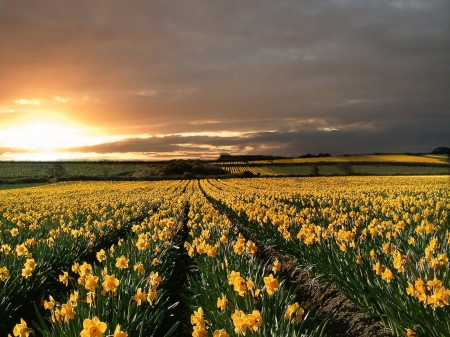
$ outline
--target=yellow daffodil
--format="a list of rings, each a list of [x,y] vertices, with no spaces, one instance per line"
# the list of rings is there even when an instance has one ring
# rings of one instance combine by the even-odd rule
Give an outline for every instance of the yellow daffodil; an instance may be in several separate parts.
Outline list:
[[[106,260],[106,253],[102,248],[100,251],[96,253],[96,257],[99,262],[101,262],[105,260]]]
[[[225,310],[228,302],[227,301],[226,296],[222,294],[222,297],[219,297],[217,301],[217,307],[223,311]]]
[[[191,323],[192,325],[199,324],[200,322],[203,318],[203,311],[202,307],[199,307],[196,312],[195,310],[193,315],[191,315]]]
[[[277,258],[269,268],[274,274],[275,274],[281,270],[281,261],[280,263],[278,259]]]
[[[138,275],[144,273],[145,269],[144,271],[144,265],[142,263],[138,263],[133,266],[134,271],[136,271]]]
[[[81,337],[102,337],[107,327],[107,325],[99,320],[98,317],[94,317],[91,321],[91,319],[85,319],[83,323],[83,329],[80,334]]]
[[[16,250],[17,256],[21,256],[29,254],[28,253],[28,251],[24,244],[18,244],[20,245],[16,245]]]
[[[34,334],[34,333],[33,329],[27,327],[27,324],[22,318],[20,324],[16,324],[13,330],[14,337],[15,336],[26,337],[28,337],[30,333]]]
[[[52,310],[55,306],[56,303],[54,299],[50,294],[49,296],[49,301],[44,301],[44,308],[50,310]]]
[[[153,289],[149,290],[149,291],[147,295],[147,301],[151,304],[149,305],[153,305],[153,301],[157,299],[157,292]]]
[[[273,278],[273,275],[271,274],[270,273],[269,277],[264,277],[264,281],[267,293],[270,295],[271,295],[278,289],[279,283],[277,279]]]
[[[114,275],[105,275],[104,280],[103,284],[102,282],[103,290],[107,292],[111,292],[115,293],[120,282]]]
[[[129,261],[123,254],[122,256],[116,259],[116,267],[118,267],[120,269],[124,269],[128,268],[128,261]]]
[[[92,292],[96,291],[95,290],[98,286],[98,281],[99,277],[91,275],[90,275],[85,278],[85,285],[84,283],[85,288],[91,291]]]
[[[33,271],[32,269],[27,268],[23,268],[22,271],[22,276],[25,278],[27,278],[31,276]]]
[[[4,281],[9,278],[9,269],[8,271],[7,267],[1,267],[0,270],[0,281]]]
[[[70,301],[61,306],[61,312],[60,310],[61,315],[66,322],[70,320],[70,319],[74,319],[75,315],[74,307]]]
[[[394,278],[394,274],[392,272],[389,268],[386,268],[382,274],[381,277],[389,283]]]
[[[404,329],[406,330],[406,336],[409,337],[417,337],[417,336],[413,330],[408,328]]]
[[[222,330],[215,330],[213,334],[213,337],[229,337],[229,335],[226,331],[225,329],[220,329]]]
[[[32,272],[35,269],[36,265],[36,263],[34,259],[27,259],[26,263],[24,264],[25,268],[27,268],[31,270]]]
[[[73,306],[77,306],[78,299],[79,297],[79,293],[76,291],[74,291],[74,292],[70,294],[69,299]]]
[[[133,296],[133,298],[137,303],[138,306],[140,306],[142,302],[146,300],[147,295],[144,291],[144,293],[142,293],[142,288],[138,288],[138,290],[135,296]]]
[[[114,332],[113,337],[128,337],[128,334],[120,329],[121,328],[119,324],[116,327],[115,331]]]
[[[85,262],[83,262],[83,264],[79,266],[79,274],[81,277],[85,277],[85,278],[91,275],[93,269],[91,265]]]

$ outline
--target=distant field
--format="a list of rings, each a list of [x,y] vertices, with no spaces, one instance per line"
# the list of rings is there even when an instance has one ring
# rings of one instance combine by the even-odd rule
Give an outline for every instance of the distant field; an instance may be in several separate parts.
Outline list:
[[[346,175],[350,174],[379,175],[441,175],[450,174],[450,167],[423,166],[391,165],[383,165],[379,164],[369,165],[350,165],[343,167],[339,165],[331,165],[282,165],[260,166],[248,166],[244,165],[238,166],[230,166],[225,168],[232,174],[239,174],[248,171],[256,175],[271,175],[275,176],[284,175],[297,175],[301,176],[320,175],[326,176],[329,175]]]
[[[440,154],[442,155],[427,155],[427,157],[434,159],[436,159],[445,163],[450,163],[450,155]]]
[[[323,157],[305,158],[298,158],[250,161],[238,161],[216,162],[215,164],[233,174],[239,174],[243,172],[248,171],[256,175],[276,176],[291,175],[307,176],[316,175],[328,176],[333,175],[350,175],[354,174],[361,175],[443,175],[450,174],[449,158],[445,155],[356,155],[352,156]]]
[[[247,171],[255,175],[270,176],[296,175],[301,176],[322,175],[320,176],[361,174],[370,175],[435,175],[450,174],[450,163],[448,155],[355,155],[349,156],[280,159],[251,161],[225,161],[215,162],[211,164],[221,168],[234,175],[240,175]],[[63,162],[59,163],[43,162],[0,162],[0,179],[42,178],[59,177],[75,177],[79,176],[98,177],[130,176],[141,177],[151,177],[163,175],[160,169],[167,163],[137,162]],[[175,175],[181,175],[185,172],[184,169]],[[201,173],[189,172],[195,175],[203,175]],[[28,183],[36,181],[22,181],[21,183]],[[57,169],[61,170],[56,174]]]
[[[66,173],[63,175],[72,176],[77,176],[81,175],[90,176],[112,176],[126,172],[143,170],[149,166],[149,164],[141,163],[97,163],[86,163],[82,162],[78,163],[69,162],[67,163],[61,163]],[[52,176],[51,170],[55,163],[23,162],[0,162],[0,178],[4,178],[11,179],[29,177],[48,177]]]
[[[345,162],[386,162],[409,163],[443,164],[445,164],[444,158],[421,155],[362,155],[346,156],[326,157],[304,158],[281,159],[258,161],[249,161],[248,164],[273,164],[306,163],[318,163],[322,162],[327,163],[338,162],[336,163]]]
[[[41,187],[45,184],[41,183],[32,183],[28,184],[0,184],[0,190],[7,190],[12,189],[25,188],[39,186]]]

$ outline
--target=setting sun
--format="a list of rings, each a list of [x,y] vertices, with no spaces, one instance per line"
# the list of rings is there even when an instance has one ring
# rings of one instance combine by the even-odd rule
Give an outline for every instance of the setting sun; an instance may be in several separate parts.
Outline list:
[[[0,149],[5,149],[0,153],[5,160],[32,161],[45,161],[66,160],[89,159],[103,159],[103,154],[92,152],[90,153],[77,151],[77,149],[84,148],[100,144],[118,141],[132,137],[129,135],[115,135],[107,134],[103,131],[93,128],[87,127],[71,120],[62,115],[58,115],[46,114],[44,118],[31,120],[18,120],[12,123],[0,130]],[[120,158],[123,155],[113,156]],[[123,156],[127,158],[130,156]]]
[[[46,121],[34,121],[5,130],[0,131],[0,142],[3,147],[28,150],[33,151],[37,150],[48,151],[52,151],[56,149],[66,148],[85,145],[89,142],[79,129],[74,128],[70,126],[58,123]]]

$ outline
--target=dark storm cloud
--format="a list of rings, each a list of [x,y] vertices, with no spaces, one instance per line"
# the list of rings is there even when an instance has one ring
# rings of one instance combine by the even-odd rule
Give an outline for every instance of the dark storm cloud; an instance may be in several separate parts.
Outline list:
[[[384,121],[368,124],[355,124],[342,126],[314,128],[310,127],[301,127],[294,131],[280,131],[244,133],[240,135],[218,137],[214,136],[196,135],[189,136],[183,135],[171,135],[148,138],[130,138],[122,141],[73,149],[74,151],[104,153],[118,152],[163,153],[173,152],[182,153],[203,153],[197,156],[210,157],[225,152],[236,154],[248,153],[253,154],[275,154],[285,156],[298,156],[308,153],[316,154],[321,153],[342,154],[357,153],[361,154],[378,152],[393,153],[402,153],[411,152],[412,147],[416,153],[430,153],[435,147],[436,139],[448,139],[448,124],[436,125],[432,118],[422,118],[419,123],[414,121],[406,120],[393,124]],[[450,115],[444,122],[450,123]]]
[[[11,1],[0,2],[0,109],[13,109],[16,99],[52,99],[55,95],[67,98],[65,111],[84,122],[113,129],[132,126],[141,133],[155,134],[210,131],[256,131],[253,136],[245,138],[189,139],[198,145],[203,141],[212,146],[237,146],[240,150],[247,146],[261,152],[272,150],[294,155],[312,152],[352,153],[363,152],[427,151],[450,143],[450,21],[450,2],[446,0],[399,0],[263,1],[249,0],[219,1],[82,1]],[[177,137],[135,139],[100,147],[112,152],[135,148],[140,151],[147,141],[158,151],[169,151],[180,148]],[[326,132],[319,128],[340,130]],[[218,123],[201,123],[210,119]]]

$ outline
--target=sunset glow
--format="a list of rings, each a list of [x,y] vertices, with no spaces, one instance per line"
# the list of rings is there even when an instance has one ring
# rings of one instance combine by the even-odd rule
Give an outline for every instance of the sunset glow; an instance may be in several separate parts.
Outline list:
[[[28,161],[33,160],[43,161],[66,160],[89,159],[105,159],[106,156],[101,154],[70,151],[71,148],[87,147],[105,143],[118,141],[131,137],[127,135],[118,136],[95,133],[79,125],[55,121],[45,120],[36,120],[11,126],[0,131],[0,148],[6,149],[3,154],[3,158],[10,160]],[[118,155],[118,159],[129,157]]]
[[[1,146],[11,148],[30,150],[35,150],[52,151],[56,149],[66,148],[85,145],[91,145],[92,139],[83,135],[81,131],[67,125],[44,121],[36,121],[21,125],[6,130],[0,131],[0,138]]]
[[[0,7],[0,45],[8,47],[0,57],[0,160],[107,159],[145,160],[187,158],[217,158],[221,153],[296,157],[308,154],[428,153],[437,147],[450,146],[450,70],[448,66],[450,2],[438,0],[308,1],[273,1],[256,3],[246,0],[218,2],[177,0],[166,2],[125,2],[121,0],[68,2],[61,3],[5,0]]]

